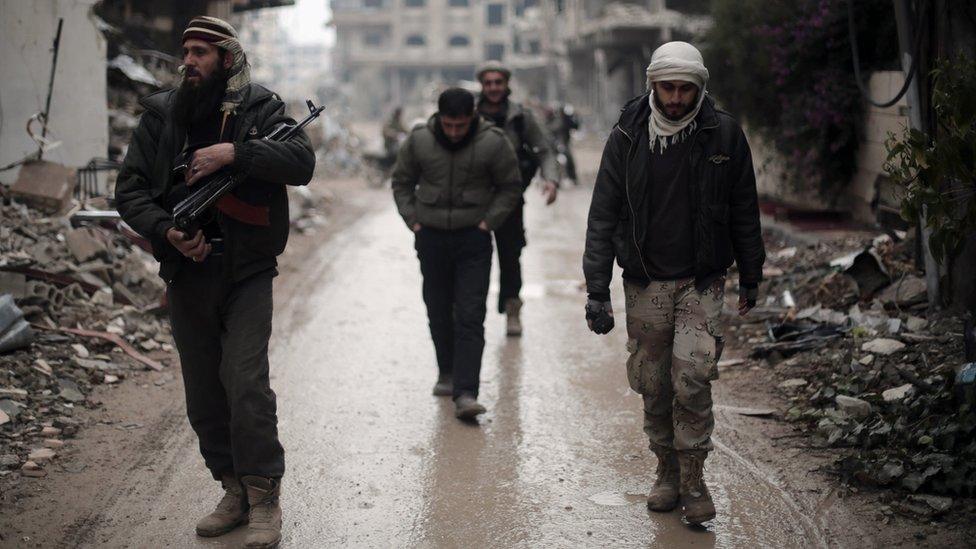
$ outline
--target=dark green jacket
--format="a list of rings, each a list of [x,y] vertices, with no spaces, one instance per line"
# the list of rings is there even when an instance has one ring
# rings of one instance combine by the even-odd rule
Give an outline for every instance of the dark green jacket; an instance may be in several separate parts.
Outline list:
[[[456,229],[477,226],[483,219],[492,231],[500,226],[521,200],[522,186],[515,153],[504,132],[486,120],[480,119],[476,134],[467,145],[456,151],[451,152],[436,140],[434,125],[438,123],[435,115],[424,125],[416,125],[400,148],[392,179],[393,194],[400,214],[409,227],[419,223],[424,226],[441,229]]]
[[[236,281],[276,266],[276,257],[285,249],[289,228],[289,221],[286,185],[305,185],[311,180],[316,157],[304,132],[287,142],[266,141],[259,138],[281,123],[295,123],[284,114],[285,106],[278,96],[258,85],[251,84],[234,120],[235,161],[231,169],[246,179],[233,192],[238,198],[251,205],[269,207],[270,227],[249,225],[218,213],[217,218],[224,237],[225,252],[222,259],[230,269],[232,279]],[[168,197],[174,183],[172,172],[174,160],[184,146],[187,132],[172,117],[175,90],[170,89],[151,94],[140,101],[145,110],[133,135],[116,184],[116,204],[121,216],[132,228],[151,242],[154,255],[160,263],[159,275],[167,282],[171,281],[184,263],[190,260],[182,256],[166,239],[165,234],[173,225]]]

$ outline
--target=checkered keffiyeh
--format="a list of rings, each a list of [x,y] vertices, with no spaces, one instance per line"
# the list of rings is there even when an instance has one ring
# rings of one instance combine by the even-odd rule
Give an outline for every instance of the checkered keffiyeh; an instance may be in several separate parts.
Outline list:
[[[182,38],[184,42],[188,39],[199,39],[230,52],[233,57],[233,63],[229,70],[226,92],[220,108],[225,114],[234,114],[237,108],[243,101],[243,93],[250,83],[250,74],[249,65],[236,31],[229,23],[218,18],[209,16],[199,16],[192,19],[183,34]],[[179,71],[185,80],[185,66],[180,66]]]

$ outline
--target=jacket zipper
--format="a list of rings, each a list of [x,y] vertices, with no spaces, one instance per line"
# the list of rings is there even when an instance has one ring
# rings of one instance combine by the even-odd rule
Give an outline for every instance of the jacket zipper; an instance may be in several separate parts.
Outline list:
[[[451,152],[450,155],[448,184],[448,228],[454,230],[452,219],[454,197],[453,196],[453,187],[454,165],[455,152]]]
[[[630,143],[625,164],[625,190],[627,197],[628,206],[631,214],[632,226],[632,236],[637,254],[646,277],[650,282],[651,278],[643,257],[642,251],[637,238],[637,220],[635,211],[632,203],[629,185],[629,166],[635,144],[636,144],[633,138],[619,126],[616,128],[627,138]]]

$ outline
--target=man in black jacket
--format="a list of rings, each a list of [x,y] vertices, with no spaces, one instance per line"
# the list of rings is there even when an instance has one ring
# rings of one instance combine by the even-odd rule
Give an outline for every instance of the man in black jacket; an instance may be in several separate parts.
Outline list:
[[[710,436],[714,425],[710,382],[718,377],[717,364],[723,345],[722,311],[726,271],[735,260],[739,271],[739,314],[745,314],[755,303],[765,257],[750,148],[740,127],[730,115],[717,109],[706,93],[708,74],[697,49],[684,42],[670,42],[657,49],[647,70],[649,93],[628,102],[605,147],[594,190],[589,215],[583,264],[588,294],[586,317],[592,331],[607,334],[614,324],[609,296],[614,258],[622,268],[626,301],[629,360],[626,365],[630,386],[644,397],[645,430],[658,461],[657,478],[648,497],[648,506],[654,511],[670,511],[681,503],[685,520],[694,525],[715,518],[715,509],[702,475],[704,461],[712,447]]]
[[[284,115],[284,104],[266,88],[250,83],[248,65],[233,27],[213,17],[196,17],[183,34],[183,76],[180,88],[156,93],[140,101],[146,109],[134,133],[118,179],[116,191],[117,208],[125,221],[150,241],[167,288],[174,339],[180,356],[189,422],[199,438],[201,453],[214,478],[222,483],[225,493],[216,510],[199,521],[195,529],[200,536],[218,536],[248,521],[247,547],[272,547],[280,540],[281,512],[278,502],[279,484],[284,471],[284,453],[277,434],[276,399],[269,382],[268,346],[272,319],[272,279],[276,274],[276,258],[285,248],[289,227],[286,185],[306,185],[311,179],[316,158],[304,133],[284,142],[259,139],[278,125],[295,122]],[[204,179],[219,171],[233,172],[244,181],[220,202],[196,234],[185,234],[173,226],[171,207]],[[181,151],[192,151],[186,175],[173,174],[174,161]]]

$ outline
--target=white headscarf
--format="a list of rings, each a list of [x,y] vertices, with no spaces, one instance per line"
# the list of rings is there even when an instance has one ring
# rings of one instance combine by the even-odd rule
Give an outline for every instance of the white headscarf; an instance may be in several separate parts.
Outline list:
[[[703,57],[697,48],[686,42],[675,41],[664,44],[655,50],[646,71],[651,113],[649,120],[649,144],[652,152],[657,144],[662,153],[670,144],[680,143],[697,128],[696,120],[706,93],[706,89],[709,73],[703,62]],[[670,120],[656,105],[652,83],[657,81],[684,81],[694,83],[699,89],[698,100],[694,109],[679,120]]]

